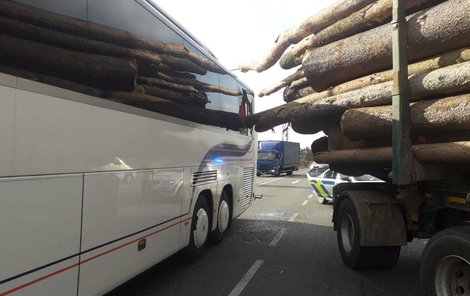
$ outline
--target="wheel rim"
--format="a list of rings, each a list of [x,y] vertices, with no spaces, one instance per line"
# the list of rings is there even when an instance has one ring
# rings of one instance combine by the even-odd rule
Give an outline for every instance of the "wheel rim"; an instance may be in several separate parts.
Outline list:
[[[229,207],[228,203],[224,200],[222,200],[219,207],[218,220],[218,228],[220,233],[224,233],[228,226],[229,222],[229,218],[230,214]]]
[[[342,246],[345,251],[349,253],[353,250],[355,232],[354,225],[351,216],[348,214],[344,214],[346,215],[342,218],[341,225],[341,236]]]
[[[468,261],[461,257],[453,255],[446,257],[439,262],[436,272],[435,285],[437,295],[448,296],[470,296],[470,265]]]
[[[202,208],[196,212],[197,219],[196,223],[195,228],[193,231],[194,243],[197,248],[199,248],[203,246],[207,238],[208,231],[209,225],[209,220],[206,211]]]

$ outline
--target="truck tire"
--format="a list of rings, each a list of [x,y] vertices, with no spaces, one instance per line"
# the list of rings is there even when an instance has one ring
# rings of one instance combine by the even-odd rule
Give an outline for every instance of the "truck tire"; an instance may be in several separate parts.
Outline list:
[[[279,175],[281,174],[279,169],[276,170],[274,175],[277,177],[281,176]]]
[[[293,173],[293,171],[288,171],[287,174],[287,176],[291,176]]]
[[[426,295],[432,296],[449,295],[470,295],[470,227],[468,226],[450,228],[442,231],[433,236],[426,246],[421,259],[420,276],[421,274],[421,282]]]
[[[344,264],[352,269],[360,270],[381,269],[385,269],[393,267],[396,263],[399,257],[401,246],[395,246],[365,247],[360,245],[360,238],[361,232],[359,220],[356,208],[350,199],[344,199],[339,206],[337,217],[338,224],[337,229],[337,241],[341,256]]]
[[[211,226],[209,214],[209,207],[206,199],[204,195],[199,195],[195,205],[192,219],[191,224],[189,245],[187,246],[186,251],[187,256],[190,261],[196,261],[205,251]]]

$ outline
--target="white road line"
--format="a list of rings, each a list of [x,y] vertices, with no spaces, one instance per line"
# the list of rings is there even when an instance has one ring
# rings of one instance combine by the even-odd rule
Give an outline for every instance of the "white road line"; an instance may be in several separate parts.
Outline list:
[[[305,206],[308,202],[308,200],[305,200],[302,204],[302,206]]]
[[[287,230],[286,228],[281,228],[279,232],[274,238],[269,245],[271,247],[275,247],[278,243]]]
[[[277,181],[287,178],[285,177],[281,178],[277,178],[273,180],[268,181],[263,183],[257,184],[258,186],[267,184]]]
[[[289,222],[293,222],[295,220],[299,213],[294,213],[288,220]]]
[[[299,180],[295,180],[297,181],[293,181],[292,184],[296,184],[301,181]]]
[[[260,268],[264,261],[262,260],[257,260],[251,267],[231,292],[228,296],[239,296],[258,270]]]
[[[310,199],[313,197],[313,194],[311,194],[307,197]]]

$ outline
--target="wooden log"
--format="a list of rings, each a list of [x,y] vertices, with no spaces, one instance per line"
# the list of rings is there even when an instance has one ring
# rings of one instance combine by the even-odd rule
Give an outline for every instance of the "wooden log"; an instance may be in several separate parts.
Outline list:
[[[239,131],[241,127],[241,121],[238,114],[228,112],[212,110],[193,106],[189,106],[172,102],[164,99],[146,95],[124,92],[111,92],[107,94],[107,98],[111,100],[141,108],[174,117],[198,123],[221,127],[232,130]]]
[[[190,85],[196,88],[201,91],[209,92],[213,92],[220,93],[232,96],[238,96],[242,95],[241,90],[234,90],[225,88],[215,85],[204,83],[196,79],[196,77],[182,77],[175,73],[168,74],[166,73],[159,72],[154,75],[163,80],[173,83],[183,85]]]
[[[153,78],[153,77],[138,76],[137,78],[137,82],[142,84],[153,85],[163,87],[179,91],[192,92],[196,93],[199,91],[192,85],[185,84],[179,83],[175,83],[175,82],[162,79]]]
[[[331,86],[384,69],[390,68],[392,64],[392,45],[391,36],[392,28],[390,23],[327,45],[309,50],[303,62],[304,71],[310,84],[315,91],[321,91]],[[470,45],[470,0],[450,0],[424,11],[415,14],[408,18],[407,27],[408,49],[408,57],[410,62],[444,52]]]
[[[411,133],[418,133],[435,132],[457,130],[467,130],[470,135],[470,94],[463,95],[436,100],[421,101],[410,105]],[[380,136],[391,135],[392,131],[392,121],[391,116],[392,110],[392,106],[381,106],[379,107],[371,107],[346,110],[341,119],[341,125],[344,135],[352,140],[356,140]]]
[[[171,56],[171,55],[162,54],[160,55],[161,61],[162,63],[166,65],[173,71],[188,72],[197,74],[204,75],[207,73],[207,69],[203,68],[189,60],[188,59]]]
[[[314,134],[321,131],[328,135],[328,131],[331,126],[338,125],[341,119],[341,114],[334,114],[334,115],[303,119],[294,121],[291,124],[292,129],[296,132],[300,134]]]
[[[167,65],[163,63],[148,63],[144,62],[141,60],[137,60],[138,68],[138,74],[142,76],[152,77],[156,77],[160,72],[170,72],[170,67]]]
[[[141,84],[145,91],[145,94],[165,99],[176,103],[190,105],[195,106],[204,107],[208,102],[207,96],[202,96],[201,94],[190,92],[180,92],[163,88],[158,87],[144,84]]]
[[[283,98],[285,102],[290,102],[312,94],[316,92],[308,85],[306,86],[289,86],[284,89],[283,94]]]
[[[103,97],[105,91],[85,85],[44,74],[28,71],[21,69],[5,66],[0,65],[0,72],[19,77],[46,84],[61,88],[67,89],[73,91],[97,97]]]
[[[375,164],[376,165],[390,166],[392,161],[392,147],[379,147],[381,148],[358,149],[340,150],[329,152],[320,152],[313,155],[313,160],[318,163],[327,163],[333,165]],[[425,163],[450,164],[459,163],[470,164],[470,141],[463,141],[459,142],[415,145],[412,146],[412,153],[418,162]]]
[[[384,82],[384,83],[373,85],[360,89],[330,97],[320,99],[307,97],[249,116],[248,116],[246,125],[250,126],[255,125],[256,131],[260,132],[268,130],[283,123],[318,117],[330,116],[333,114],[342,114],[346,109],[386,105],[390,105],[393,86],[392,82]],[[470,90],[470,62],[465,62],[411,77],[409,81],[413,100],[429,96],[441,96]]]
[[[149,50],[158,53],[171,55],[190,60],[198,66],[210,71],[223,74],[227,73],[209,59],[188,50],[182,44],[170,43],[166,43],[146,38],[133,33],[117,29],[103,25],[58,14],[30,6],[11,1],[0,0],[0,15],[10,18],[19,20],[62,32],[104,42],[118,44],[124,47]]]
[[[379,0],[370,4],[358,11],[335,23],[314,35],[303,40],[292,48],[289,52],[282,56],[279,62],[280,66],[284,69],[289,69],[301,64],[303,59],[303,55],[307,49],[322,46],[377,26],[383,24],[391,18],[393,0]],[[409,0],[405,2],[406,10],[423,4],[430,0]]]
[[[304,38],[325,28],[348,15],[360,9],[373,2],[375,0],[343,0],[324,9],[318,13],[311,16],[296,28],[292,28],[285,31],[278,36],[273,47],[265,58],[258,63],[248,63],[240,65],[240,69],[243,73],[252,70],[257,72],[261,72],[269,68],[276,63],[283,53],[291,44],[295,44],[299,42]]]
[[[293,81],[298,80],[305,76],[301,67],[296,72],[290,75],[276,84],[276,85],[266,88],[262,89],[258,95],[259,97],[268,96],[273,93],[281,89],[290,85]]]
[[[470,48],[466,46],[466,48],[455,50],[415,63],[408,66],[408,72],[410,76],[416,75],[458,63],[470,61]],[[394,79],[393,78],[393,70],[388,70],[356,79],[340,84],[322,92],[316,94],[315,97],[319,99],[343,93],[361,88],[366,86],[380,83]],[[304,86],[304,78],[292,83],[291,86],[286,88],[284,92],[284,100],[287,102],[315,93],[315,91],[309,86]]]
[[[126,58],[134,58],[142,60],[146,62],[155,63],[162,63],[159,55],[149,51],[138,49],[132,49],[117,45],[100,41],[92,40],[86,38],[48,29],[30,24],[12,19],[0,17],[0,28],[4,34],[5,34],[15,37],[48,44],[51,45],[72,50],[95,54]]]
[[[0,35],[0,63],[5,65],[27,70],[33,72],[42,73],[102,89],[113,90],[127,90],[132,91],[135,86],[137,67],[135,60],[130,60],[119,58],[97,55],[77,52],[26,40],[15,38],[5,35]]]

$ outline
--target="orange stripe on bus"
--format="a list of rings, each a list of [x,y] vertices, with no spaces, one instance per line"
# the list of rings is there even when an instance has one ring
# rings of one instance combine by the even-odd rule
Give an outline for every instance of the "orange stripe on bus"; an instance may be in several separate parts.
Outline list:
[[[175,226],[179,224],[184,223],[192,219],[192,217],[186,219],[168,226],[159,230],[153,232],[149,234],[133,240],[129,242],[111,249],[107,251],[101,253],[87,259],[58,270],[29,282],[9,290],[0,294],[0,296],[5,296],[27,287],[35,284],[49,278],[61,273],[78,266],[86,263],[110,253],[143,239],[159,233],[165,230]]]

